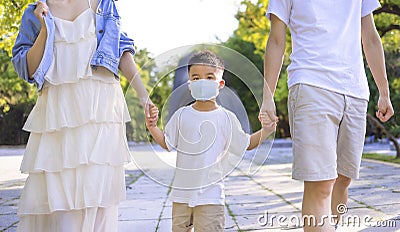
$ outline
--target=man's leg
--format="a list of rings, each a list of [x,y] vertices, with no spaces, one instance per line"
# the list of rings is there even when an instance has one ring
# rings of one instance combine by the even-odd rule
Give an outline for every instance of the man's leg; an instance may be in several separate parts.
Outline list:
[[[331,199],[333,187],[337,176],[337,145],[339,128],[342,118],[345,105],[344,96],[340,94],[316,87],[301,84],[293,86],[289,90],[288,106],[290,126],[293,144],[293,159],[292,178],[304,181],[303,207],[302,211],[305,221],[304,231],[334,231],[334,227],[330,224],[331,208]]]
[[[335,224],[339,222],[341,215],[345,213],[345,211],[347,208],[347,206],[343,207],[338,211],[338,207],[342,206],[347,204],[348,196],[348,188],[351,182],[351,178],[339,174],[334,185],[332,193],[332,198],[331,205],[332,213],[334,220]]]
[[[317,232],[321,231],[325,232],[334,231],[334,229],[329,222],[329,216],[331,212],[330,208],[331,202],[331,195],[335,180],[317,181],[304,181],[304,191],[302,207],[302,213],[304,225],[304,231],[309,232]]]
[[[343,118],[339,129],[337,151],[337,167],[338,177],[333,189],[331,208],[332,206],[332,215],[337,215],[337,219],[336,224],[340,219],[340,217],[348,208],[342,205],[338,215],[338,205],[347,203],[348,195],[348,188],[352,179],[356,179],[359,177],[359,173],[366,129],[366,123],[367,101],[345,96],[345,109]]]

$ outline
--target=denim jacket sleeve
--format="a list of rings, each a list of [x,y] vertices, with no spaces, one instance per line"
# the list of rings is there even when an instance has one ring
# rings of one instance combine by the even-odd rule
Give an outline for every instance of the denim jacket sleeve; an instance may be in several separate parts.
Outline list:
[[[43,86],[45,74],[50,66],[52,59],[53,42],[54,40],[53,36],[54,27],[54,23],[50,14],[45,17],[45,21],[47,29],[47,36],[45,48],[44,53],[39,66],[32,76],[33,80],[29,78],[27,59],[27,54],[29,50],[33,45],[40,31],[41,26],[39,20],[35,17],[33,12],[37,4],[32,4],[27,7],[22,17],[21,24],[17,38],[15,43],[12,49],[12,61],[14,68],[17,72],[18,76],[30,83],[35,83],[37,88],[40,90]]]
[[[130,39],[126,33],[121,31],[121,35],[119,43],[120,51],[120,58],[124,52],[127,51],[129,51],[133,56],[135,53],[134,46],[134,42],[131,38]]]
[[[129,51],[133,54],[135,53],[134,48],[134,44],[133,40],[128,37],[126,33],[122,32],[120,25],[120,18],[118,10],[115,3],[116,0],[98,0],[98,6],[96,10],[96,30],[98,46],[96,51],[92,58],[91,63],[92,66],[102,66],[109,69],[116,76],[118,76],[118,70],[120,58],[125,51]]]

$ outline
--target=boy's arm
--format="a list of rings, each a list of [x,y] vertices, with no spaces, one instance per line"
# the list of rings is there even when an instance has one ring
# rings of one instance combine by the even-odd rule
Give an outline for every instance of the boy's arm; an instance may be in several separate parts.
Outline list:
[[[155,141],[164,149],[169,151],[169,150],[165,141],[165,136],[163,131],[156,126],[152,127],[148,128],[148,129],[150,132]]]
[[[279,19],[275,14],[271,14],[271,27],[269,37],[266,46],[264,57],[264,79],[263,98],[263,102],[260,111],[262,113],[267,113],[271,122],[277,122],[278,118],[276,117],[275,106],[273,99],[273,97],[282,65],[286,43],[286,26],[284,22]]]
[[[145,117],[146,122],[146,126],[154,139],[161,147],[167,150],[169,150],[166,144],[165,140],[165,136],[163,131],[157,127],[158,114],[158,110],[156,106],[154,105],[150,105],[149,111],[149,115],[146,114]]]
[[[375,27],[374,21],[372,13],[367,15],[362,18],[361,23],[362,42],[363,48],[366,58],[368,64],[372,73],[374,79],[379,91],[378,110],[375,115],[383,122],[387,121],[393,116],[394,112],[390,99],[389,86],[385,66],[385,61],[383,48],[381,40],[377,31]]]
[[[268,127],[264,127],[256,132],[250,135],[250,143],[247,149],[247,150],[251,150],[260,145],[275,129],[276,127],[276,123],[275,126]]]

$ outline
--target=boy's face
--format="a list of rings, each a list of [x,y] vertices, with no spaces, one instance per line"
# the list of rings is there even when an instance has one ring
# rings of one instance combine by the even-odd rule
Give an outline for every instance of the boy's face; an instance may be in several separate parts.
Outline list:
[[[210,80],[211,81],[215,81],[219,83],[219,89],[223,88],[225,84],[225,82],[222,78],[224,70],[220,68],[207,65],[193,65],[190,67],[189,76],[189,81],[196,81],[202,79]]]

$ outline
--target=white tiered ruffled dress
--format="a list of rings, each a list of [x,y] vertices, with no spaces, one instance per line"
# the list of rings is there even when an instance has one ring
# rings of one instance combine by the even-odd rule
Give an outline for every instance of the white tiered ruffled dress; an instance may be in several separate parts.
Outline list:
[[[125,200],[125,191],[124,164],[130,161],[130,155],[126,140],[125,123],[130,120],[122,90],[118,81],[111,72],[103,68],[91,69],[90,60],[96,48],[95,13],[89,8],[73,21],[68,21],[54,17],[55,25],[54,60],[46,76],[45,86],[38,96],[37,102],[26,122],[24,130],[31,132],[21,166],[21,171],[29,174],[21,196],[18,212],[20,219],[18,231],[38,231],[42,232],[75,231],[117,231],[118,207],[121,200]]]

